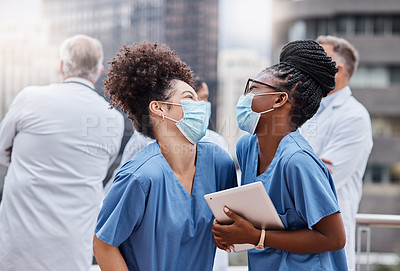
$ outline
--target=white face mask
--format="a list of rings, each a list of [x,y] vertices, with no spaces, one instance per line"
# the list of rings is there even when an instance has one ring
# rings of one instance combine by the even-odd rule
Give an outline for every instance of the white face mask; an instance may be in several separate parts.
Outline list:
[[[176,103],[159,101],[161,103],[170,104],[175,105],[182,106],[183,111],[183,115],[182,119],[178,121],[172,118],[163,115],[163,117],[176,123],[176,125],[180,131],[187,139],[190,143],[195,144],[199,141],[205,136],[206,132],[209,122],[210,115],[207,106],[206,102],[202,101],[181,100],[181,104]]]

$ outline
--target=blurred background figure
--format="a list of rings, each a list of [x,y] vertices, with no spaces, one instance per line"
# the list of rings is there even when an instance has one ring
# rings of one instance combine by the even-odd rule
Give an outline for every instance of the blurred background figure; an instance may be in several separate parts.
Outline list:
[[[346,254],[349,270],[355,271],[355,245],[356,217],[362,195],[362,179],[373,144],[370,117],[365,107],[354,98],[348,84],[358,65],[358,51],[346,40],[332,36],[319,36],[316,41],[324,48],[327,53],[336,63],[338,70],[335,76],[335,89],[329,93],[327,97],[322,99],[320,106],[316,114],[301,127],[301,133],[305,137],[316,153],[327,165],[331,172],[335,185],[339,204],[346,233]]]
[[[103,186],[102,182],[119,151],[124,128],[122,115],[118,111],[108,109],[108,103],[95,92],[94,85],[103,71],[103,51],[101,43],[96,39],[83,35],[76,35],[64,41],[60,48],[60,73],[64,81],[46,86],[33,86],[24,88],[15,98],[0,125],[0,163],[9,167],[4,186],[3,197],[0,207],[0,270],[66,270],[89,271],[92,263],[92,237],[103,194]]]
[[[199,78],[195,81],[196,92],[200,101],[204,101],[207,102],[209,110],[209,114],[212,115],[212,111],[211,113],[212,108],[211,104],[208,99],[209,97],[209,91],[208,87],[206,83],[203,79]],[[216,144],[218,145],[226,151],[228,152],[228,146],[225,140],[221,135],[214,131],[208,128],[205,136],[202,140],[207,142],[211,142]]]

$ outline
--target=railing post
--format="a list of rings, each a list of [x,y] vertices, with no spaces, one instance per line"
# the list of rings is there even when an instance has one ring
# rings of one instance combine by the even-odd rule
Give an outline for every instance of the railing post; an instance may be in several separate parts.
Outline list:
[[[369,226],[365,225],[359,225],[357,229],[357,264],[356,269],[357,271],[361,271],[361,247],[362,235],[363,231],[367,235],[366,242],[366,254],[367,260],[366,271],[370,271],[370,262],[371,242],[371,230]]]

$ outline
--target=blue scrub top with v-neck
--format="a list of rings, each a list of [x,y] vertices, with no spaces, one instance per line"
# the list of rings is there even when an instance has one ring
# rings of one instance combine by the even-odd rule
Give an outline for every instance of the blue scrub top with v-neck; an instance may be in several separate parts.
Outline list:
[[[102,206],[95,232],[99,239],[113,246],[118,247],[128,266],[129,270],[159,271],[164,270],[186,270],[197,271],[212,270],[215,251],[215,247],[212,234],[212,224],[214,217],[203,197],[205,194],[237,186],[235,166],[231,158],[223,149],[212,143],[202,142],[197,143],[197,158],[193,185],[191,195],[182,185],[161,153],[157,141],[143,149],[121,168]]]
[[[258,158],[259,151],[257,137],[254,135],[246,134],[241,137],[237,144],[237,157],[242,173],[241,182],[245,184],[261,181],[264,185],[286,229],[293,230],[306,228],[310,229],[323,218],[339,211],[334,184],[328,169],[325,165],[315,154],[307,141],[296,131],[285,136],[281,141],[271,163],[265,172],[257,176]],[[248,252],[249,270],[259,271],[264,270],[284,271],[341,270],[347,270],[347,264],[344,249],[314,254],[297,254],[271,248],[267,248],[262,251],[252,250]]]

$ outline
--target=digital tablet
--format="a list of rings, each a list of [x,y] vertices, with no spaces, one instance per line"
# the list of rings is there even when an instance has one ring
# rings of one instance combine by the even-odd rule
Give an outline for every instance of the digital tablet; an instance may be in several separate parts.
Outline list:
[[[272,230],[285,229],[283,224],[269,196],[261,182],[256,182],[249,184],[205,195],[204,197],[219,224],[229,224],[233,222],[224,212],[223,209],[225,206],[252,223],[256,228],[261,229]],[[234,251],[237,252],[252,249],[256,246],[251,244],[234,244]]]

